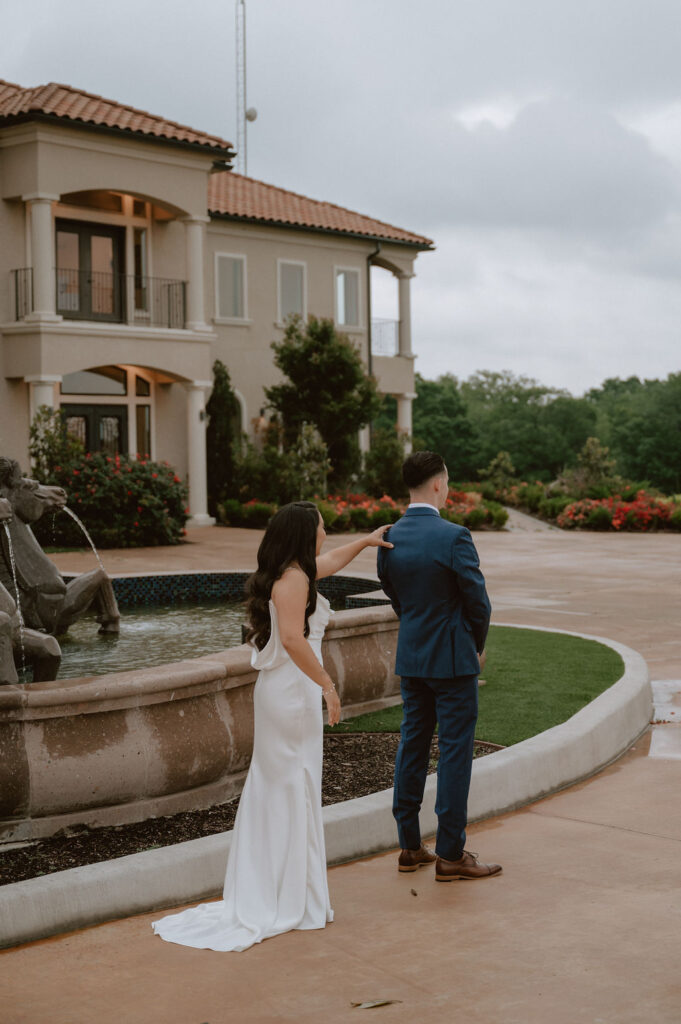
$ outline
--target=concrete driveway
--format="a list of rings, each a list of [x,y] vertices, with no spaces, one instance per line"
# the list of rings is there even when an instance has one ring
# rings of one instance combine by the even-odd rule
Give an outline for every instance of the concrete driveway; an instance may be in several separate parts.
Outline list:
[[[669,724],[664,756],[649,756],[650,732],[616,763],[588,781],[517,812],[471,827],[469,847],[504,865],[503,875],[475,883],[436,884],[430,868],[413,875],[398,875],[394,852],[331,869],[329,882],[337,919],[322,932],[288,933],[241,954],[221,954],[172,946],[151,935],[151,913],[0,953],[0,1021],[9,1024],[215,1024],[270,1021],[351,1022],[367,1012],[383,1022],[468,1021],[483,1024],[679,1024],[681,1017],[679,950],[681,946],[681,726]],[[677,533],[643,536],[522,531],[474,534],[492,599],[495,620],[573,630],[610,637],[637,649],[647,659],[653,680],[681,680],[681,538]],[[253,567],[259,533],[214,528],[189,532],[190,543],[178,548],[103,553],[110,572]],[[92,565],[92,555],[55,555],[62,570],[80,571]],[[374,552],[359,557],[353,567],[367,573],[375,568]],[[396,1001],[366,1012],[350,1004],[380,999]]]

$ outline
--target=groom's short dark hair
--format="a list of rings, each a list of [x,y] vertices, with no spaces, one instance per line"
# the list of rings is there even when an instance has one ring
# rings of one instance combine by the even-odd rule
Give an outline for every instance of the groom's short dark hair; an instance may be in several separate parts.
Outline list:
[[[428,451],[418,451],[410,454],[403,463],[402,474],[405,485],[411,490],[417,489],[430,479],[443,473],[446,467],[443,457],[436,453]]]

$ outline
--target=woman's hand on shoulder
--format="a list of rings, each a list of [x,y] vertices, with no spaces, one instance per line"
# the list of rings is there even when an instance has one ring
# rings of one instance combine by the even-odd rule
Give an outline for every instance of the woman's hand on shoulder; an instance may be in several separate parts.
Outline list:
[[[391,524],[387,524],[376,529],[367,537],[368,546],[382,547],[389,548],[393,548],[395,545],[384,539],[384,535],[390,528]]]

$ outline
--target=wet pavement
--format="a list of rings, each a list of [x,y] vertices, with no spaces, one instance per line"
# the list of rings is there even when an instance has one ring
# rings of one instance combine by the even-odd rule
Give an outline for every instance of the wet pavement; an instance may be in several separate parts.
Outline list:
[[[468,845],[486,859],[503,863],[503,875],[477,882],[435,883],[429,867],[409,876],[397,874],[395,852],[331,869],[328,878],[337,919],[323,931],[288,933],[239,955],[193,950],[167,944],[151,934],[151,913],[0,953],[0,1019],[3,1024],[213,1024],[282,1021],[338,1022],[364,1018],[351,1003],[383,999],[396,1001],[371,1010],[372,1019],[420,1024],[424,1020],[469,1021],[479,1024],[678,1024],[681,1020],[681,974],[678,969],[681,928],[681,701],[681,589],[679,585],[680,535],[604,535],[523,531],[474,534],[498,621],[566,629],[613,638],[638,650],[648,661],[654,686],[657,725],[616,763],[589,780],[521,810],[471,827]],[[102,553],[111,572],[253,567],[260,533],[214,529],[190,531],[190,543],[179,548]],[[53,556],[63,570],[91,568],[92,554]],[[376,553],[364,552],[351,569],[372,573]]]

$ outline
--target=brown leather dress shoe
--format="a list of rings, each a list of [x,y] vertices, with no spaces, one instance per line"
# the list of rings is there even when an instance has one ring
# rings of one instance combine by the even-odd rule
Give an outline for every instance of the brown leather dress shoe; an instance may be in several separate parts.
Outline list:
[[[480,863],[476,854],[464,850],[462,857],[455,861],[449,861],[439,857],[437,859],[435,873],[436,881],[447,882],[458,879],[474,879],[488,877],[498,874],[502,871],[501,865]]]
[[[420,867],[431,863],[436,860],[436,855],[425,845],[421,844],[420,848],[414,851],[406,849],[402,849],[398,860],[398,870],[401,872],[411,872],[415,871]]]

